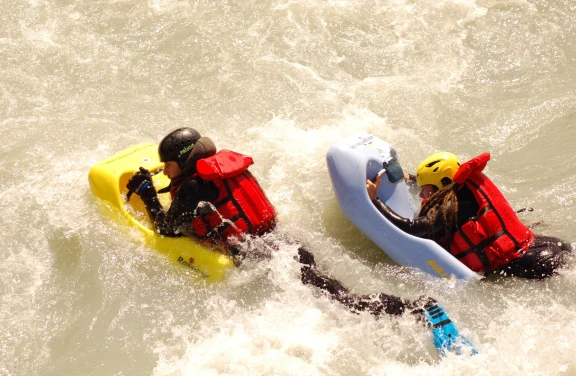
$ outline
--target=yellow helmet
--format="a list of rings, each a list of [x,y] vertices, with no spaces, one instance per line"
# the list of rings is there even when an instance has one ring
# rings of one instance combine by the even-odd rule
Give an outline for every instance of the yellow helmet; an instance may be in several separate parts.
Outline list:
[[[417,184],[420,187],[424,185],[431,184],[440,189],[451,183],[455,174],[458,170],[460,166],[460,163],[456,155],[448,152],[439,152],[425,159],[418,167],[416,173]]]

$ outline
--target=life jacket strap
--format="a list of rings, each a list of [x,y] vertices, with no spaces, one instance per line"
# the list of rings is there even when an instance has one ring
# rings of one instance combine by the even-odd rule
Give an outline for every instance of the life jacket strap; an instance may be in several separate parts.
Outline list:
[[[475,245],[467,235],[463,231],[459,230],[457,231],[470,248],[469,249],[457,254],[456,256],[458,259],[463,258],[467,256],[472,253],[476,253],[475,254],[478,259],[483,266],[485,271],[487,272],[491,270],[491,265],[489,260],[484,250],[482,244],[486,243],[486,240],[482,242],[478,245]]]

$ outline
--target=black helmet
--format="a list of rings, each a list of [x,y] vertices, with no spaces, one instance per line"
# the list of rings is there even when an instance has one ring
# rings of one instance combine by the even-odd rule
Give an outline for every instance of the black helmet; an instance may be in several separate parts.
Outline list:
[[[196,142],[201,138],[200,133],[194,129],[185,127],[174,130],[160,141],[158,152],[161,162],[175,161],[182,169]]]

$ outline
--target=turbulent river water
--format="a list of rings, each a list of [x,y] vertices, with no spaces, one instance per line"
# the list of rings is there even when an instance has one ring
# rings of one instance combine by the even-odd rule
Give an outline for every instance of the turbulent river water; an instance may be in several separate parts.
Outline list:
[[[120,0],[0,0],[0,206],[0,375],[576,375],[576,262],[569,263],[556,277],[542,281],[503,279],[466,283],[433,278],[395,264],[344,217],[333,194],[325,160],[326,150],[336,141],[363,130],[394,144],[404,168],[412,172],[421,159],[439,150],[450,150],[465,160],[488,150],[493,154],[486,173],[498,184],[514,208],[533,207],[520,218],[540,233],[576,242],[576,3],[572,0],[240,0],[236,1]],[[476,356],[439,358],[426,328],[411,317],[392,318],[353,314],[317,290],[301,284],[294,246],[285,243],[267,261],[247,262],[220,283],[207,286],[194,280],[186,270],[148,248],[100,212],[86,180],[90,166],[127,147],[145,141],[158,142],[170,129],[190,125],[213,139],[218,146],[252,155],[256,163],[251,169],[279,212],[279,231],[304,241],[316,256],[321,270],[339,279],[356,294],[385,292],[412,299],[424,294],[436,297],[480,353]]]

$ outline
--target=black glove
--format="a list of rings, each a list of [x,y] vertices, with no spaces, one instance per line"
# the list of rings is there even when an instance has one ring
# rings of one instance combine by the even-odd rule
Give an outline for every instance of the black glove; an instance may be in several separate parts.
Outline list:
[[[156,197],[157,193],[152,181],[152,177],[150,173],[146,168],[140,167],[139,171],[136,172],[128,182],[126,187],[128,188],[127,199],[129,202],[132,193],[135,193],[141,197],[142,199]]]

